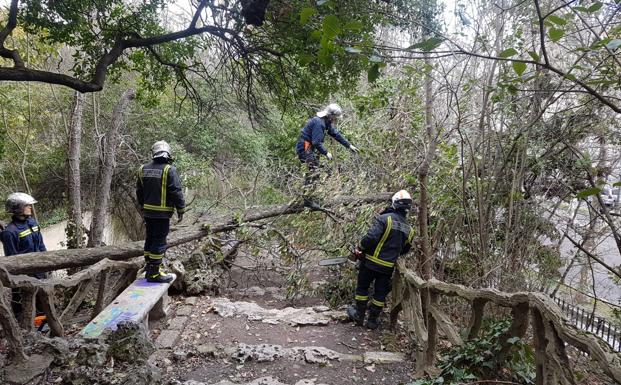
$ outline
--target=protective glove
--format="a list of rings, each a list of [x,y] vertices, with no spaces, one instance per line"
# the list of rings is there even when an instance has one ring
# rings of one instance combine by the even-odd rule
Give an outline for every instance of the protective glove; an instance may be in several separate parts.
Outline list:
[[[178,219],[177,223],[181,222],[183,219],[183,212],[177,212],[177,215]]]
[[[329,159],[327,160],[332,160],[333,158],[332,154],[329,152],[326,154],[326,157]]]
[[[356,146],[352,145],[350,145],[349,148],[352,152],[357,153],[360,151]]]

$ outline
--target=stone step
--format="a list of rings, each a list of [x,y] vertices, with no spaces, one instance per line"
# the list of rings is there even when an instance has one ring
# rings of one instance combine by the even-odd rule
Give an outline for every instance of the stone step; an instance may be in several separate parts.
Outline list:
[[[317,382],[316,378],[308,379],[303,379],[298,381],[293,384],[286,384],[271,376],[267,376],[259,378],[247,383],[235,383],[227,380],[223,380],[216,383],[207,383],[195,381],[192,380],[183,382],[177,382],[173,384],[177,385],[326,385],[328,384]]]
[[[310,325],[323,326],[327,325],[332,321],[345,321],[347,317],[344,311],[331,311],[327,306],[320,306],[300,308],[288,307],[281,309],[274,309],[264,308],[254,302],[238,301],[234,302],[226,298],[216,298],[212,300],[213,311],[225,318],[239,317],[244,316],[250,321],[260,321],[264,323],[275,324],[287,324],[293,326],[301,326]]]
[[[280,360],[299,361],[314,364],[324,365],[334,361],[349,362],[359,362],[365,364],[385,364],[400,363],[405,361],[404,354],[395,352],[375,351],[362,352],[361,354],[353,354],[341,353],[322,346],[303,346],[285,347],[275,344],[265,344],[253,345],[241,343],[224,346],[216,344],[209,344],[199,345],[188,351],[178,353],[184,356],[188,355],[219,358],[227,360],[231,359],[241,364],[254,361],[259,363]]]

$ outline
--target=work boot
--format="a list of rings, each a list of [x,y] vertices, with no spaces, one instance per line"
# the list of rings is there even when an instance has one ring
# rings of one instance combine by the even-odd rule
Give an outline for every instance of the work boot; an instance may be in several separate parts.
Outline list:
[[[348,306],[347,310],[347,314],[350,319],[358,326],[362,326],[364,322],[365,314],[366,316],[367,302],[365,301],[356,301],[356,306]]]
[[[162,270],[162,264],[160,263],[156,264],[152,263],[148,263],[145,267],[145,275],[147,279],[147,282],[164,283],[168,283],[172,281],[173,277],[172,275],[164,274]]]
[[[367,320],[367,324],[366,325],[368,329],[374,330],[378,328],[380,323],[379,318],[382,308],[379,307],[372,304],[369,310],[369,316]]]

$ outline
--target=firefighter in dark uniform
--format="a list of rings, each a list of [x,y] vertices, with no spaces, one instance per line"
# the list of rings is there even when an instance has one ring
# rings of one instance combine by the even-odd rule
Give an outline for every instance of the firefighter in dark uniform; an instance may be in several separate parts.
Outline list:
[[[136,188],[136,194],[139,205],[141,206],[146,226],[146,237],[144,246],[145,268],[145,275],[148,282],[166,283],[172,281],[173,277],[162,272],[162,264],[167,246],[166,238],[169,232],[170,219],[176,209],[179,222],[182,220],[185,206],[181,182],[174,166],[172,166],[173,159],[170,145],[164,141],[156,141],[152,147],[152,162],[140,167]]]
[[[308,166],[308,171],[305,177],[305,190],[311,189],[311,185],[318,179],[317,169],[319,164],[318,154],[326,156],[328,160],[332,160],[332,155],[323,145],[326,133],[336,139],[340,144],[354,152],[359,152],[358,148],[348,142],[339,132],[335,127],[337,119],[342,115],[342,110],[340,106],[334,103],[328,105],[321,111],[317,112],[316,117],[311,118],[302,129],[300,136],[296,145],[296,152],[300,161]]]
[[[9,195],[5,205],[6,212],[12,215],[12,220],[0,234],[0,238],[2,242],[5,256],[10,256],[34,252],[43,252],[47,250],[41,234],[39,225],[33,217],[33,206],[37,201],[31,196],[25,193],[17,192]],[[12,289],[12,309],[17,319],[21,318],[22,311],[21,298],[21,293],[19,289]],[[46,273],[37,273],[32,276],[41,279],[46,278]]]
[[[366,324],[369,329],[376,329],[379,325],[378,318],[385,304],[386,298],[391,289],[391,282],[395,264],[399,256],[408,252],[415,232],[408,223],[406,217],[412,203],[411,195],[406,190],[402,190],[393,195],[391,207],[385,210],[375,219],[374,223],[366,235],[361,239],[359,247],[355,252],[361,260],[360,268],[357,279],[357,285],[355,295],[355,306],[348,306],[347,313],[350,319],[360,326],[364,323],[368,303],[370,299],[369,315]],[[374,289],[372,298],[369,298],[369,287],[374,282]]]

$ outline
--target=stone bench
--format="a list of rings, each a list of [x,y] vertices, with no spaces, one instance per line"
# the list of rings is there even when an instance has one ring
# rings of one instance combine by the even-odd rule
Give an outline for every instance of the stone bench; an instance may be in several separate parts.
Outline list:
[[[140,323],[144,323],[147,332],[149,319],[154,320],[160,319],[166,316],[168,298],[167,293],[169,288],[177,277],[173,274],[174,280],[169,283],[153,283],[147,282],[145,278],[140,278],[136,280],[117,297],[87,325],[80,332],[81,337],[92,339],[97,338],[106,331],[115,331],[119,323],[125,321]]]

